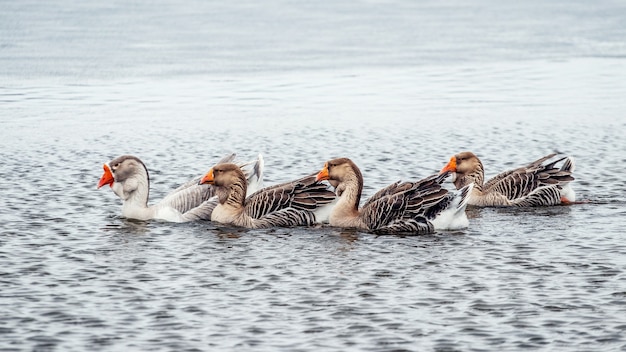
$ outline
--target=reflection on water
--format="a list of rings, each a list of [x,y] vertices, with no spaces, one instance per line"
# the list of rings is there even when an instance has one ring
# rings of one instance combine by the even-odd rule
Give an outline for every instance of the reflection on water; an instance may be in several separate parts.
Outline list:
[[[359,232],[353,229],[329,229],[329,238],[337,238],[339,246],[337,250],[341,252],[344,252],[352,250],[359,244],[355,243],[359,240]]]
[[[353,229],[336,229],[335,231],[339,232],[338,233],[339,238],[346,242],[345,243],[349,244],[358,240],[358,231],[357,231]]]
[[[531,349],[570,350],[624,350],[626,248],[623,237],[626,184],[615,166],[624,163],[626,113],[623,9],[618,4],[573,2],[503,4],[484,0],[470,4],[393,2],[305,4],[287,2],[248,4],[101,3],[65,4],[62,0],[43,5],[25,1],[4,4],[0,17],[1,128],[0,151],[0,267],[0,349],[5,350],[316,350],[509,350]],[[245,160],[264,153],[267,184],[293,179],[320,169],[325,160],[346,155],[359,164],[365,179],[363,199],[396,180],[415,180],[439,171],[453,153],[472,149],[484,163],[487,178],[557,150],[577,158],[575,191],[587,204],[537,209],[468,209],[469,229],[423,236],[381,236],[329,227],[247,230],[208,223],[174,224],[120,219],[120,200],[108,189],[95,190],[103,162],[126,152],[139,156],[150,170],[151,198],[155,203],[176,186],[205,172],[225,153],[236,152]]]

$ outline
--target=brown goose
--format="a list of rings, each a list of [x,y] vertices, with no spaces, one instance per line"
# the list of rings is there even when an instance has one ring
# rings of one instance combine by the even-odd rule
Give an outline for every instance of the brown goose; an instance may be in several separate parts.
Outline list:
[[[98,184],[98,189],[108,184],[113,191],[122,201],[122,216],[132,219],[143,220],[156,219],[174,222],[183,222],[197,220],[210,220],[212,210],[217,204],[214,187],[198,184],[200,176],[182,185],[170,193],[156,205],[148,205],[150,182],[148,171],[144,163],[137,157],[130,155],[122,155],[103,165],[104,172]],[[263,159],[260,154],[257,160],[243,165],[247,166],[247,177],[252,190],[260,188],[262,181]],[[231,162],[235,157],[235,153],[223,158],[220,162]]]
[[[316,213],[332,203],[335,198],[334,193],[326,188],[327,186],[316,181],[315,175],[310,175],[297,180],[261,189],[246,198],[247,183],[244,174],[237,165],[230,163],[216,164],[202,179],[199,183],[214,185],[219,203],[212,212],[211,220],[222,223],[249,228],[288,227],[293,226],[312,225],[320,221]]]
[[[348,158],[338,158],[326,162],[323,169],[317,174],[317,180],[328,180],[335,190],[339,200],[331,212],[329,222],[333,226],[354,228],[382,233],[403,233],[424,234],[431,233],[439,229],[456,229],[469,226],[465,212],[468,196],[473,186],[468,185],[458,192],[452,193],[441,187],[441,183],[447,175],[434,175],[417,182],[396,182],[382,189],[375,194],[359,209],[359,205],[363,184],[362,175],[358,167]]]
[[[441,169],[441,173],[452,172],[452,179],[457,189],[463,187],[469,183],[474,183],[475,186],[471,194],[469,204],[479,206],[544,206],[571,203],[575,201],[575,192],[571,189],[569,182],[573,181],[572,173],[575,168],[574,160],[570,157],[562,157],[543,166],[543,163],[555,157],[556,153],[550,154],[535,161],[525,166],[501,173],[484,183],[484,170],[483,165],[476,155],[470,152],[462,152],[452,157],[447,165]],[[554,166],[563,160],[560,168]]]

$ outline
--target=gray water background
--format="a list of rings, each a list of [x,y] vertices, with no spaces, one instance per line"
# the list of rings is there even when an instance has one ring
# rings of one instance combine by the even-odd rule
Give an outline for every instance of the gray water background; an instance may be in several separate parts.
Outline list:
[[[523,349],[558,351],[626,351],[626,216],[623,168],[626,162],[626,4],[620,1],[335,1],[331,2],[83,1],[0,1],[0,351],[146,351],[518,351]],[[131,222],[120,217],[120,202],[107,188],[96,190],[102,163],[127,152],[138,156],[147,164],[151,177],[151,200],[156,201],[179,184],[208,170],[224,154],[235,151],[245,160],[263,152],[266,162],[266,183],[282,182],[318,170],[329,157],[349,156],[361,167],[365,180],[365,197],[397,179],[414,180],[438,171],[454,153],[470,149],[482,157],[488,177],[557,150],[577,158],[575,190],[589,204],[531,209],[471,209],[469,229],[417,237],[381,236],[335,228],[245,230],[206,223]]]

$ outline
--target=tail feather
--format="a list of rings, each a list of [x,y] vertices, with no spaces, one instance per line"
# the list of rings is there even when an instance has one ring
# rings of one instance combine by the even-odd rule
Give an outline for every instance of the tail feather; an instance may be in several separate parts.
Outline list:
[[[469,202],[474,183],[472,183],[451,194],[453,198],[446,209],[439,213],[431,222],[437,230],[451,230],[464,228],[468,227],[469,223],[466,215],[465,210]]]
[[[442,184],[446,179],[447,178],[450,176],[450,173],[451,172],[447,171],[443,173],[438,175],[435,179],[438,184]]]
[[[563,157],[549,163],[544,166],[544,169],[550,169],[554,168],[555,165],[560,162],[566,159],[568,157]]]
[[[569,183],[567,183],[562,186],[561,193],[561,202],[564,203],[570,202],[575,202],[576,198],[576,194]],[[574,172],[576,167],[575,163],[575,159],[572,157],[567,157],[565,161],[561,167],[561,172],[570,174]],[[566,181],[573,181],[574,179],[571,175]]]
[[[466,208],[469,203],[471,192],[472,191],[474,187],[474,183],[472,183],[464,187],[459,190],[460,196],[460,200],[458,205],[457,206],[457,213],[460,211],[465,211]]]
[[[575,171],[575,162],[574,158],[570,157],[567,157],[560,170],[563,171],[569,172],[571,173]]]
[[[534,166],[538,166],[542,164],[546,161],[559,154],[557,153],[552,153],[550,154],[545,156],[535,161],[528,164],[527,167],[530,168]],[[556,163],[555,161],[554,163]]]
[[[245,176],[248,181],[247,193],[246,197],[250,195],[263,187],[263,182],[264,160],[261,154],[259,154],[256,160],[238,164],[238,165],[243,171]]]
[[[227,163],[231,162],[235,159],[236,155],[236,153],[232,153],[230,154],[225,156],[217,162],[218,164],[221,163]]]

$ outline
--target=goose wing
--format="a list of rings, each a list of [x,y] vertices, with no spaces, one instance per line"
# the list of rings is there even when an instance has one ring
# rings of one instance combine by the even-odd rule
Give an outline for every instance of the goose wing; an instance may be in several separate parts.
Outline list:
[[[367,207],[371,204],[379,200],[391,195],[399,193],[408,189],[413,185],[407,182],[398,181],[393,183],[388,186],[381,189],[373,195],[364,203],[363,208]]]
[[[419,235],[430,234],[435,232],[435,228],[432,223],[423,217],[418,218],[405,220],[397,220],[385,226],[378,229],[374,230],[375,233],[384,234],[414,234]]]
[[[375,232],[384,234],[401,233],[408,233],[416,235],[433,233],[437,228],[444,229],[456,229],[468,226],[465,210],[469,200],[469,195],[474,185],[473,183],[466,186],[454,193],[448,191],[440,186],[440,183],[445,176],[442,178],[435,178],[431,177],[415,183],[415,188],[407,193],[408,203],[402,217],[394,219],[387,224],[375,230]]]
[[[291,208],[284,208],[265,215],[257,219],[254,219],[253,224],[253,228],[287,227],[296,226],[311,226],[315,224],[317,219],[313,211]]]
[[[429,213],[437,210],[435,206],[443,201],[448,192],[439,185],[445,176],[441,177],[437,175],[434,175],[414,183],[408,182],[398,184],[394,188],[387,187],[386,191],[399,190],[396,192],[383,195],[372,201],[368,200],[361,210],[361,218],[371,230],[375,230],[390,226],[399,230],[404,226],[403,223],[411,224],[406,228],[413,228],[417,231],[419,230],[412,224],[416,221],[421,223],[424,222]],[[419,228],[423,228],[420,224]]]
[[[511,204],[522,207],[544,206],[560,204],[561,202],[561,196],[560,187],[557,185],[546,186],[540,187],[532,191],[527,195],[514,200]]]
[[[199,206],[204,202],[215,196],[215,191],[213,187],[209,185],[200,185],[196,184],[182,189],[175,193],[171,193],[158,203],[157,206],[162,207],[170,207],[178,211],[183,214]]]
[[[335,198],[334,192],[330,191],[326,185],[316,181],[316,174],[312,174],[304,177],[297,180],[276,185],[262,189],[254,193],[247,198],[244,205],[246,213],[254,219],[258,219],[271,213],[287,208],[292,208],[298,210],[314,211],[319,206],[331,203]]]
[[[505,180],[512,175],[523,173],[525,173],[529,170],[535,169],[541,165],[545,161],[557,155],[556,153],[552,153],[526,165],[521,167],[503,172],[495,176],[488,181],[483,185],[483,189],[486,190],[496,185]]]
[[[494,192],[504,195],[507,199],[512,200],[520,199],[528,196],[539,188],[544,186],[553,185],[560,185],[568,182],[574,180],[570,171],[563,168],[556,168],[555,164],[561,161],[565,160],[569,161],[569,158],[565,157],[556,160],[545,165],[541,164],[558,154],[554,153],[537,160],[522,167],[504,172],[490,179],[483,187],[483,193],[489,193]]]
[[[193,208],[181,215],[184,222],[185,221],[211,220],[211,215],[216,206],[219,204],[217,197],[213,197],[208,200],[203,202],[198,206]]]
[[[434,183],[440,184],[449,176],[449,172],[446,172],[442,174],[434,174],[419,181],[415,182],[406,182],[398,181],[388,186],[381,189],[369,198],[363,206],[364,207],[368,206],[371,203],[383,198],[394,194],[401,193],[407,191],[411,189],[423,189],[427,188]]]

